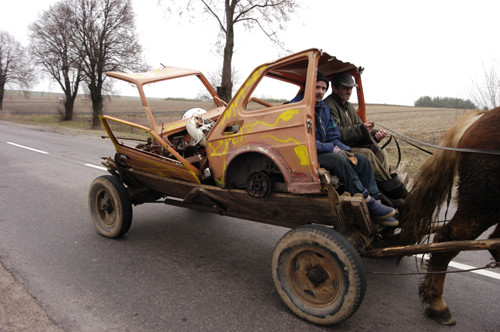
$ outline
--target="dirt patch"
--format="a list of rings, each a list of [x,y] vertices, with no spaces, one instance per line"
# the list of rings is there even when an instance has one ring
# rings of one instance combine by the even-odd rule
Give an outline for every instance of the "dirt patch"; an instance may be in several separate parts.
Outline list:
[[[37,302],[21,284],[17,282],[11,273],[0,263],[0,331],[7,331],[11,332],[26,331],[63,332],[63,330],[53,323]]]
[[[369,120],[389,128],[398,133],[419,141],[436,145],[450,126],[454,124],[458,118],[471,110],[434,108],[421,108],[405,106],[381,105],[367,105],[367,116]],[[401,155],[401,159],[406,165],[405,169],[408,173],[410,177],[414,177],[422,165],[430,155],[405,142],[401,137],[394,135],[400,144]],[[391,166],[395,166],[398,161],[398,156],[397,145],[393,142],[387,146],[387,151]],[[416,145],[423,148],[431,152],[435,149],[418,144]]]

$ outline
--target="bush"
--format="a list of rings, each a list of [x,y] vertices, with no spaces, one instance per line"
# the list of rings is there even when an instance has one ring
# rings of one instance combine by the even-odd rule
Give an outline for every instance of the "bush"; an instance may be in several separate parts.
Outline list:
[[[428,107],[445,108],[468,109],[477,109],[477,106],[471,101],[469,99],[465,100],[457,98],[443,97],[436,97],[432,98],[428,96],[423,96],[425,97],[420,97],[416,102],[415,100],[414,106],[419,107]]]

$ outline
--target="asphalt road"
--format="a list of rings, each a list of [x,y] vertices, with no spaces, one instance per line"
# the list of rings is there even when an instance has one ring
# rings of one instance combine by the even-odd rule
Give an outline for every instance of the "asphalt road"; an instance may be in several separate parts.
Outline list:
[[[135,207],[132,228],[122,239],[114,240],[98,235],[90,220],[87,204],[88,187],[94,178],[107,173],[93,166],[100,166],[100,156],[113,156],[114,150],[110,142],[93,136],[64,133],[0,121],[0,261],[35,299],[53,323],[66,331],[318,331],[334,329],[350,331],[498,331],[500,327],[498,308],[500,297],[500,271],[495,270],[486,275],[471,273],[450,274],[446,279],[445,297],[458,323],[453,328],[441,326],[425,317],[417,293],[418,275],[400,276],[369,273],[367,294],[360,308],[351,318],[334,328],[316,326],[295,317],[281,301],[272,282],[270,262],[274,246],[288,229],[158,204],[148,204]],[[398,264],[395,259],[364,259],[369,272],[399,273],[416,272],[415,258],[406,257]],[[474,266],[483,266],[492,261],[487,252],[467,252],[459,255],[454,261]],[[0,325],[0,331],[8,331],[7,327]]]

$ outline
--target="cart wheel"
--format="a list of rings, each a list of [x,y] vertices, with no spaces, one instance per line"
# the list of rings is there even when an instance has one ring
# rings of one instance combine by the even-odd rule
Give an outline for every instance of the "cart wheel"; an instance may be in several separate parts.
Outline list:
[[[298,316],[313,323],[324,325],[330,325],[338,323],[350,317],[359,307],[363,301],[366,290],[366,276],[363,263],[356,250],[348,240],[334,230],[324,226],[312,225],[304,225],[291,230],[280,239],[274,250],[272,261],[272,270],[274,283],[279,294],[288,307]]]
[[[91,217],[94,225],[99,233],[104,236],[112,238],[117,238],[122,236],[130,229],[132,218],[132,206],[126,189],[117,177],[110,175],[105,175],[97,178],[92,182],[89,191],[89,208]]]

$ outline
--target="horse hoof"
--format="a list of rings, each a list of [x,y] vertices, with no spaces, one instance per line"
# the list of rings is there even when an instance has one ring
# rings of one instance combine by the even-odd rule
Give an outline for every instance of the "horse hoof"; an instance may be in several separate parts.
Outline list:
[[[430,308],[426,308],[425,310],[425,314],[430,318],[443,325],[446,325],[451,326],[456,324],[456,321],[449,311],[449,309],[447,309],[443,311],[437,311]]]

